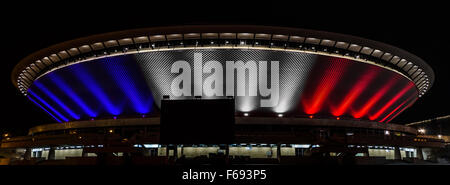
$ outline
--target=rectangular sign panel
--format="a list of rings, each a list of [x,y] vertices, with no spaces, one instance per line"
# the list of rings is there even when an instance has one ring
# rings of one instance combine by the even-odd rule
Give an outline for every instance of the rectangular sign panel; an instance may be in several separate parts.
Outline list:
[[[195,99],[169,100],[163,99],[161,102],[161,118],[160,141],[161,144],[232,144],[234,139],[235,109],[235,103],[233,98],[226,98],[224,99]]]

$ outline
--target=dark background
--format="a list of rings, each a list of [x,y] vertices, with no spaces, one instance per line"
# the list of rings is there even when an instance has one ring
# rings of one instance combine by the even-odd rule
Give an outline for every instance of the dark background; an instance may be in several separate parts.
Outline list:
[[[52,118],[20,94],[11,82],[11,73],[13,68],[18,61],[35,51],[57,43],[89,35],[135,28],[158,26],[197,24],[247,24],[306,28],[359,36],[393,45],[406,50],[424,59],[434,70],[436,79],[430,91],[412,106],[394,119],[391,123],[407,123],[450,114],[450,64],[448,60],[449,28],[448,11],[443,4],[405,4],[395,5],[390,2],[371,1],[366,4],[331,4],[321,1],[316,4],[312,4],[301,1],[293,2],[270,1],[244,2],[221,1],[193,2],[180,3],[175,1],[159,2],[150,1],[146,2],[116,1],[93,3],[93,1],[78,1],[46,3],[33,3],[22,1],[2,5],[1,17],[2,53],[0,80],[3,97],[2,108],[2,117],[0,125],[0,132],[8,131],[26,135],[28,128],[37,125],[55,122]]]

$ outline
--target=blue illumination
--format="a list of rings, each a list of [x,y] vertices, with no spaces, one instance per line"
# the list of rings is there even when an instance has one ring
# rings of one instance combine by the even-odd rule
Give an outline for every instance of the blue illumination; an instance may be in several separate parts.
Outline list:
[[[51,116],[58,122],[61,122],[61,120],[60,120],[56,117],[50,112],[45,108],[38,103],[29,96],[28,95],[28,99],[29,99],[39,107],[49,114]]]
[[[61,114],[51,106],[44,100],[38,96],[32,91],[29,88],[28,92],[31,96],[32,95],[43,104],[47,107],[53,112],[60,118],[66,122],[69,120],[64,116]]]
[[[79,118],[80,120],[80,116],[76,114],[68,107],[54,94],[42,84],[40,82],[36,81],[35,83],[34,81],[34,85],[41,90],[56,103],[62,108],[73,118],[78,120]]]
[[[152,107],[153,99],[150,93],[146,99],[143,95],[143,91],[139,91],[131,76],[134,73],[130,73],[122,64],[124,61],[122,57],[116,57],[112,58],[109,58],[109,60],[106,60],[108,69],[108,71],[120,88],[131,102],[134,110],[138,113],[142,114],[146,114],[150,112]]]
[[[153,95],[138,64],[134,58],[130,56],[116,56],[109,58],[83,62],[58,69],[40,77],[29,87],[30,96],[56,118],[62,121],[104,119],[102,118],[111,119],[115,118],[118,119],[120,115],[126,115],[139,117],[149,115],[153,110],[154,102]]]
[[[66,95],[70,96],[73,101],[90,117],[96,117],[97,115],[97,113],[92,110],[73,90],[67,83],[56,74],[54,73],[49,74],[49,75],[52,80]]]
[[[98,99],[107,110],[109,114],[114,115],[119,115],[121,112],[121,110],[111,102],[106,93],[101,89],[99,85],[92,76],[87,73],[85,69],[83,69],[81,65],[77,65],[78,68],[76,68],[75,72],[78,78],[79,78],[86,88],[88,90]]]

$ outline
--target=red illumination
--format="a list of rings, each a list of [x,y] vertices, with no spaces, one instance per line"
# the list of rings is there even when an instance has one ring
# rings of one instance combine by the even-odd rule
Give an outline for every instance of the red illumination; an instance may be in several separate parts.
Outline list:
[[[340,120],[340,117],[336,117],[337,120]]]
[[[371,120],[375,120],[378,119],[381,114],[382,114],[390,107],[407,92],[414,87],[413,83],[411,82],[410,82],[397,94],[391,99],[379,110],[373,115],[369,116],[370,121]]]
[[[413,98],[411,97],[410,97],[405,101],[403,102],[398,106],[390,113],[379,122],[383,122],[388,118],[399,109]]]
[[[332,108],[332,109],[331,113],[335,116],[340,116],[345,113],[352,104],[366,88],[378,73],[378,72],[379,71],[372,68],[355,83],[350,91],[351,92],[347,94],[338,108]]]
[[[314,117],[311,115],[308,117],[311,119]]]
[[[388,91],[397,81],[398,80],[390,80],[386,85],[373,96],[367,102],[359,111],[355,112],[353,112],[352,116],[355,118],[360,118],[366,115],[371,108],[385,95]]]
[[[404,107],[393,116],[388,120],[385,122],[388,123],[402,112],[407,108],[411,106],[417,99],[417,97],[414,101],[410,101],[407,106]]]
[[[338,83],[338,81],[345,72],[348,67],[348,63],[346,59],[344,62],[338,61],[332,61],[327,65],[325,70],[319,83],[315,88],[314,92],[311,97],[303,99],[303,105],[305,113],[310,114],[314,114],[320,111],[322,106],[324,102],[328,97],[330,93]]]

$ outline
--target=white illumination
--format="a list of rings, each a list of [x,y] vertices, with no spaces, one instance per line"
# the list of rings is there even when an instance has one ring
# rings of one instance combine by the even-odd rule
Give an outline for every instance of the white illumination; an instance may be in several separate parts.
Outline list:
[[[250,115],[247,113],[242,114],[247,117],[248,116]]]
[[[33,147],[32,152],[43,151],[43,148],[34,148]]]
[[[385,132],[385,135],[390,135],[390,133],[387,129]]]
[[[294,148],[308,148],[311,146],[308,144],[292,144],[291,146]]]
[[[144,147],[147,148],[159,148],[160,145],[156,144],[144,144]]]
[[[425,134],[425,132],[426,132],[424,128],[420,128],[419,130],[418,128],[418,132],[421,134]]]
[[[283,117],[283,114],[278,114],[278,117]]]

